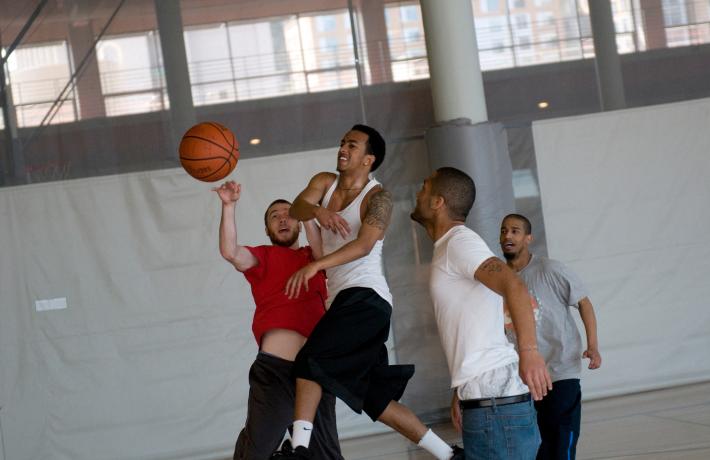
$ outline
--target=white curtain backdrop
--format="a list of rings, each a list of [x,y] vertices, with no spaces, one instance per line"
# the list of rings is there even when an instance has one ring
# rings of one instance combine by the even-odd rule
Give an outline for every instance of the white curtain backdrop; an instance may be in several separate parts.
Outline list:
[[[586,283],[598,317],[600,346],[604,361],[601,370],[585,371],[581,381],[587,398],[614,395],[710,379],[710,281],[710,247],[707,236],[710,223],[710,98],[695,101],[596,114],[534,123],[533,128],[543,211],[549,256],[571,265]]]

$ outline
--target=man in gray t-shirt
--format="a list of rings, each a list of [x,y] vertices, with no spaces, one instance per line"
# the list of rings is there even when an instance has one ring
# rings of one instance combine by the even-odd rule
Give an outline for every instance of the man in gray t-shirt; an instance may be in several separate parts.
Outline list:
[[[581,396],[580,379],[582,358],[590,358],[589,369],[598,369],[602,363],[598,349],[596,321],[593,307],[588,297],[584,286],[579,277],[561,262],[529,253],[529,245],[532,241],[531,224],[527,218],[518,214],[510,214],[504,218],[501,225],[500,244],[508,265],[515,270],[528,287],[536,320],[537,339],[539,350],[547,365],[553,381],[553,389],[543,400],[536,403],[542,443],[538,452],[537,459],[575,459],[577,441],[579,436],[581,415]],[[573,309],[578,309],[586,331],[587,347],[583,349],[580,335],[572,314]],[[506,320],[506,332],[514,343],[514,336]]]

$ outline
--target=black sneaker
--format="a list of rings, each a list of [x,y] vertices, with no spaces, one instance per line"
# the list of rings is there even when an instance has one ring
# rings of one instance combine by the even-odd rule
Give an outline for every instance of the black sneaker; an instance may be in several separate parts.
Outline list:
[[[464,450],[456,445],[452,445],[453,453],[453,457],[452,455],[451,460],[465,460],[465,454]]]
[[[311,459],[311,453],[306,447],[302,446],[298,446],[293,450],[290,440],[286,440],[282,445],[280,450],[275,452],[271,455],[270,460],[306,460]]]
[[[280,450],[273,452],[269,459],[284,459],[289,458],[288,456],[292,455],[293,451],[292,446],[290,440],[286,439],[282,444]]]

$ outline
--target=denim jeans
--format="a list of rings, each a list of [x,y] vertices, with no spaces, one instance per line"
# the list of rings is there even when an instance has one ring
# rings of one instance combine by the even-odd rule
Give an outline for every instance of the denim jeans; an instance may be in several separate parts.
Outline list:
[[[505,405],[471,409],[464,409],[462,413],[463,431],[463,441],[466,459],[487,460],[531,460],[535,459],[541,440],[538,428],[533,400],[525,402]]]

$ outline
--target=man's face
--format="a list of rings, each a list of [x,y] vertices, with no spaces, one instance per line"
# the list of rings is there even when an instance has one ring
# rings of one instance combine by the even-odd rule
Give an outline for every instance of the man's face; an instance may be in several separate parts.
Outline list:
[[[499,242],[503,253],[506,259],[513,259],[522,251],[527,249],[532,239],[532,235],[525,233],[525,226],[523,221],[514,217],[509,217],[504,219],[501,225],[500,236]]]
[[[374,156],[366,154],[369,136],[363,132],[352,130],[347,132],[341,141],[340,147],[338,151],[337,168],[337,172],[343,172],[349,170],[353,170],[367,165],[371,166],[374,160]]]
[[[267,212],[267,234],[272,243],[279,246],[290,247],[298,240],[299,234],[299,224],[297,220],[290,217],[289,214],[290,204],[284,203],[278,203],[271,206]]]
[[[421,188],[417,193],[416,198],[416,207],[410,215],[411,219],[423,225],[432,220],[434,216],[433,209],[431,208],[432,190],[432,179],[436,173],[435,173],[424,181]]]

